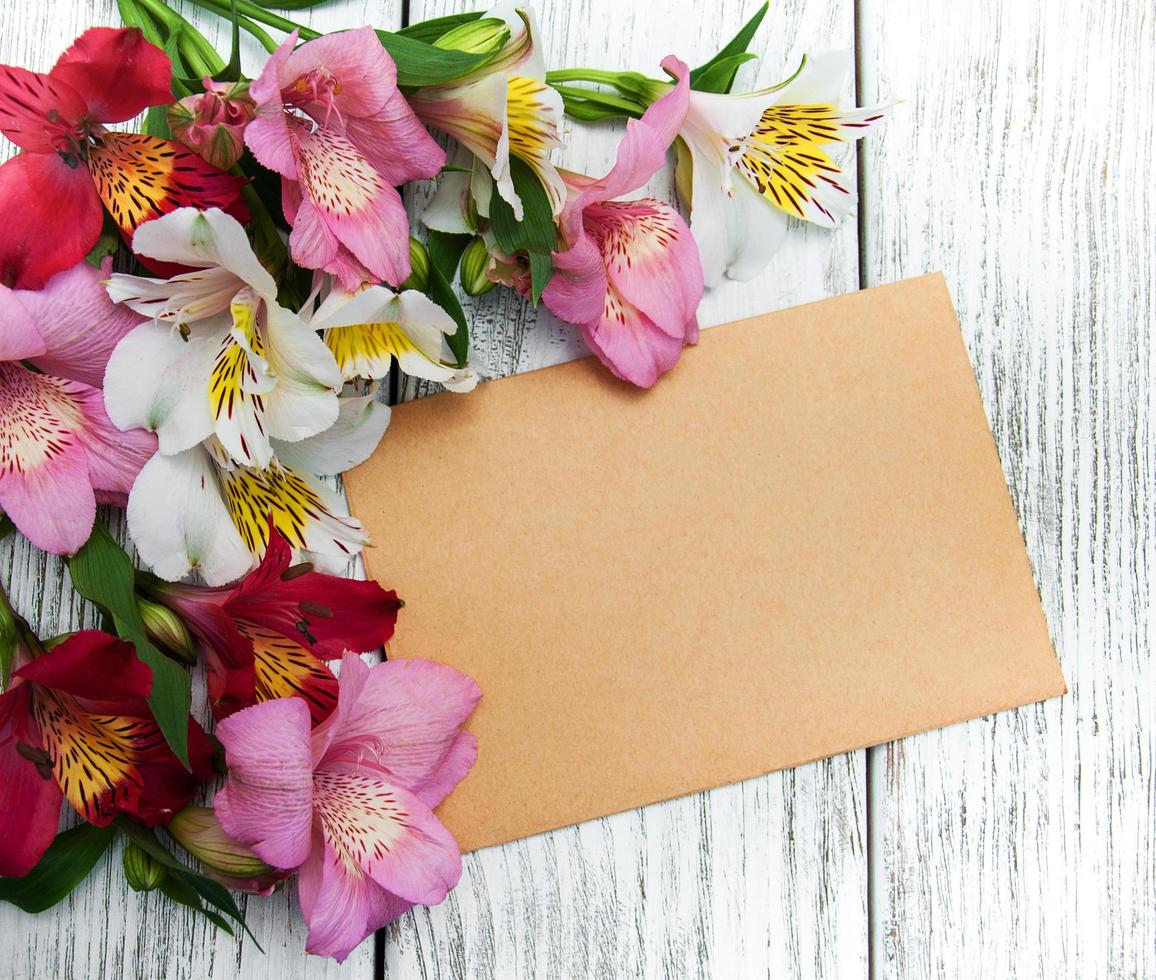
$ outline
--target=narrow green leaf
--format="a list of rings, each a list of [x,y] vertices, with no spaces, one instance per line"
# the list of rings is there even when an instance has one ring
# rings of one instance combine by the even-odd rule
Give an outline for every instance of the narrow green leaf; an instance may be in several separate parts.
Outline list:
[[[457,331],[446,340],[456,359],[458,367],[464,367],[468,359],[469,343],[468,321],[452,286],[452,280],[460,258],[470,240],[470,235],[455,235],[431,230],[427,244],[430,260],[430,271],[428,289],[428,296],[450,315],[457,325]]]
[[[491,226],[500,247],[509,254],[525,253],[530,260],[532,279],[531,298],[536,305],[553,269],[552,254],[557,245],[557,232],[550,200],[545,188],[530,166],[519,157],[510,156],[510,169],[513,185],[523,204],[523,221],[516,221],[512,207],[495,190],[490,199]]]
[[[87,542],[68,562],[73,584],[77,591],[98,606],[112,621],[117,634],[135,645],[137,656],[152,670],[152,685],[148,701],[152,713],[169,746],[184,765],[188,766],[187,739],[191,696],[189,676],[184,669],[163,655],[149,640],[137,607],[134,586],[134,568],[127,554],[98,522]]]
[[[717,64],[735,56],[746,52],[753,37],[769,9],[769,0],[767,0],[731,40],[709,61],[690,72],[690,88],[699,91],[721,93],[728,93],[731,88],[738,65],[734,66],[728,77],[715,76],[710,83],[717,87],[704,87],[703,76]]]
[[[431,44],[403,34],[378,30],[377,34],[381,42],[396,64],[398,85],[409,87],[420,87],[450,82],[459,79],[492,60],[494,52],[475,54],[462,51],[441,49]]]
[[[186,898],[197,896],[196,903],[178,898],[161,886],[161,890],[183,904],[196,909],[216,924],[219,917],[203,906],[203,901],[224,913],[238,923],[260,948],[260,944],[245,922],[244,916],[230,892],[219,882],[201,874],[178,860],[156,837],[153,831],[122,817],[116,822],[122,832],[148,854],[169,870],[170,878],[166,881],[178,880],[182,883],[172,890]]]
[[[455,14],[427,20],[400,29],[397,34],[430,44],[439,39],[453,29],[482,18],[482,11]]]
[[[36,866],[27,874],[19,878],[0,878],[0,900],[7,901],[30,913],[38,913],[53,906],[65,898],[86,877],[109,846],[115,835],[114,825],[99,827],[86,823],[57,835]]]
[[[743,52],[721,60],[707,68],[699,77],[697,90],[705,92],[718,92],[725,93],[730,91],[739,67],[746,62],[757,59],[756,55],[750,52]]]

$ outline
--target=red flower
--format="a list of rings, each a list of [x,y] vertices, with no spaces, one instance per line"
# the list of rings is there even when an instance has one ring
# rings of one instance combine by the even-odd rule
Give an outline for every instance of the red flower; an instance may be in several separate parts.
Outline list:
[[[151,588],[150,597],[179,613],[203,648],[211,706],[217,719],[264,700],[298,695],[308,703],[314,725],[330,714],[337,700],[337,679],[323,660],[340,658],[345,651],[365,652],[380,647],[391,638],[401,604],[394,591],[386,591],[373,581],[357,581],[314,572],[308,564],[290,567],[291,549],[283,536],[271,527],[268,546],[261,564],[235,585],[215,588],[160,582]]]
[[[212,745],[198,723],[189,720],[189,756],[192,772],[185,769],[166,744],[145,702],[152,684],[151,670],[137,658],[132,645],[99,631],[81,631],[15,670],[11,687],[0,699],[0,875],[24,875],[35,865],[56,834],[61,802],[64,797],[89,823],[106,825],[122,812],[150,825],[167,823],[211,773]]]
[[[80,36],[46,75],[11,66],[0,66],[0,131],[24,151],[0,167],[0,210],[6,218],[0,225],[0,285],[37,290],[54,274],[78,263],[95,245],[103,223],[102,202],[127,238],[141,222],[183,206],[227,207],[236,201],[244,180],[219,172],[177,142],[145,135],[110,132],[101,124],[127,121],[148,107],[170,103],[171,62],[162,50],[147,42],[138,29],[92,28]]]

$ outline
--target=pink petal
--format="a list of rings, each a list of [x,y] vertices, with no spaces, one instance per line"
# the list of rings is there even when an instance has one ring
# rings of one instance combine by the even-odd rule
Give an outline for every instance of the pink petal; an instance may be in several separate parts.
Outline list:
[[[314,806],[327,844],[347,863],[355,864],[380,886],[403,899],[417,904],[438,904],[461,877],[461,860],[457,843],[432,812],[416,795],[373,776],[322,769],[314,774]]]
[[[622,297],[672,338],[684,339],[688,323],[692,323],[704,289],[702,268],[696,244],[684,221],[672,207],[653,199],[642,199],[628,202],[614,201],[588,206],[585,217],[586,229],[599,243],[610,281]]]
[[[343,658],[338,708],[314,733],[314,758],[318,767],[372,765],[387,773],[389,782],[419,795],[431,807],[436,806],[464,777],[476,758],[476,745],[472,737],[459,731],[479,702],[482,692],[473,680],[448,666],[417,660],[388,661],[369,668],[353,653]]]
[[[172,72],[170,59],[161,49],[148,42],[139,29],[98,27],[86,31],[66,50],[50,73],[51,79],[65,82],[84,98],[90,119],[104,123],[122,122],[133,118],[148,107],[167,104],[172,100],[170,85]]]
[[[32,718],[30,701],[31,685],[18,684],[6,693],[0,695],[0,784],[5,788],[0,797],[0,876],[23,876],[34,867],[55,837],[63,796],[49,769],[44,776],[19,748],[44,751],[44,747],[40,734]]]
[[[45,352],[46,346],[43,338],[24,304],[20,300],[20,294],[0,284],[0,321],[3,325],[0,335],[0,361],[13,361],[35,357]]]
[[[308,706],[297,697],[265,701],[236,713],[218,723],[215,734],[225,748],[229,774],[224,788],[215,797],[213,806],[222,827],[229,836],[249,847],[269,865],[287,870],[301,865],[310,854],[313,792],[310,741],[310,715]]]
[[[0,132],[20,148],[34,152],[55,154],[56,146],[64,141],[69,131],[87,112],[84,98],[62,80],[14,66],[0,65]],[[51,112],[57,115],[57,121],[49,122],[47,118]]]
[[[0,166],[0,212],[5,218],[0,224],[0,283],[19,289],[40,289],[50,277],[83,260],[98,240],[103,220],[103,209],[91,177],[83,165],[72,169],[57,155],[22,152]]]
[[[409,224],[400,196],[344,136],[328,131],[307,132],[303,127],[295,127],[291,134],[297,143],[301,164],[301,190],[331,236],[345,246],[374,276],[397,286],[409,275]],[[298,232],[305,207],[299,211],[290,240],[293,259],[308,268],[324,268],[333,261],[326,248],[314,254],[328,257],[325,264],[313,260],[313,247],[321,238],[311,227],[305,232]]]
[[[346,135],[390,185],[398,186],[409,181],[435,177],[445,163],[445,151],[432,137],[418,118],[403,95],[395,89],[382,110],[372,117],[352,116],[346,119]]]
[[[583,227],[579,225],[576,238],[567,251],[554,253],[554,272],[543,293],[543,302],[559,318],[570,323],[581,324],[592,323],[602,314],[608,283],[604,261],[596,243],[587,236]]]
[[[99,389],[78,386],[74,393],[83,412],[85,421],[84,438],[92,486],[100,493],[128,494],[141,469],[157,450],[157,436],[141,428],[123,432],[113,425],[106,413],[103,394]]]
[[[367,26],[322,36],[310,41],[294,50],[279,73],[282,87],[290,86],[299,78],[317,70],[331,75],[336,83],[333,95],[334,106],[342,119],[375,115],[382,110],[396,92],[396,67],[372,28]],[[318,115],[311,103],[303,106],[310,115]],[[324,108],[317,122],[324,123]]]
[[[296,180],[299,176],[298,164],[289,133],[288,120],[284,107],[281,91],[283,83],[281,79],[287,62],[297,42],[298,33],[294,30],[270,57],[260,75],[250,84],[249,93],[256,103],[256,115],[245,130],[245,142],[259,162],[285,177]]]
[[[388,893],[355,865],[351,866],[342,860],[337,851],[318,831],[312,853],[298,873],[298,894],[304,918],[309,928],[306,949],[310,954],[328,956],[342,962],[350,952],[375,931],[402,914],[413,905]]]
[[[47,373],[81,382],[96,388],[102,387],[108,359],[119,340],[145,320],[126,306],[112,302],[102,282],[111,272],[110,262],[99,270],[85,261],[50,278],[41,290],[20,292],[19,299],[35,320],[47,345],[47,352],[34,358],[36,366]]]
[[[95,499],[90,479],[87,455],[82,442],[83,417],[77,394],[82,385],[35,373],[16,363],[0,363],[0,430],[6,437],[0,441],[0,506],[29,540],[39,548],[58,554],[74,554],[88,539],[95,516]]]
[[[594,325],[580,325],[583,339],[605,365],[618,377],[642,387],[651,387],[662,374],[674,367],[680,356],[685,340],[672,337],[637,309],[623,300],[613,286],[608,290],[605,314]],[[689,340],[691,335],[697,339],[697,323],[685,325],[684,332]]]

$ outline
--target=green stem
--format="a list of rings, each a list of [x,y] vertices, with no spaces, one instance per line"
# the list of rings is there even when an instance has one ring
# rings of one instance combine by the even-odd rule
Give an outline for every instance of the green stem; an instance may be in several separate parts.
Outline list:
[[[557,82],[584,81],[612,86],[617,83],[621,74],[620,72],[585,68],[551,70],[546,73],[546,82],[552,85]]]
[[[258,23],[289,33],[297,29],[301,40],[311,40],[321,36],[320,33],[267,10],[248,0],[237,0],[237,12]],[[231,17],[232,11],[229,0],[188,0],[194,5],[226,17]]]

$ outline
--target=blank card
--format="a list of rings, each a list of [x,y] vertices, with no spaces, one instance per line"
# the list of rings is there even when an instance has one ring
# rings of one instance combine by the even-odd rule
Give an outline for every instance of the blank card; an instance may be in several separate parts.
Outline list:
[[[480,742],[477,766],[438,812],[466,851],[769,772],[1061,694],[1065,690],[994,444],[945,284],[938,274],[710,329],[654,389],[643,392],[616,380],[591,358],[489,383],[468,396],[444,394],[400,406],[375,456],[345,477],[353,509],[374,536],[365,556],[368,573],[406,600],[389,655],[445,661],[477,679],[485,696],[469,726]]]

